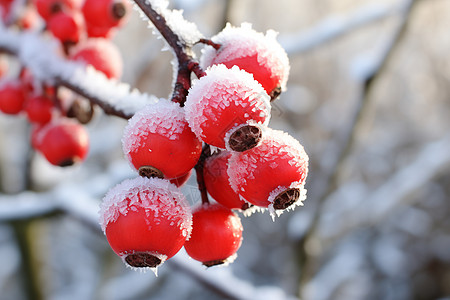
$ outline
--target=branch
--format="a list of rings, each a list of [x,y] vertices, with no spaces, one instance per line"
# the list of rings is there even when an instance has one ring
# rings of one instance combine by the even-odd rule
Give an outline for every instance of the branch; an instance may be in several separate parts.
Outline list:
[[[355,137],[364,115],[365,109],[370,101],[372,93],[375,87],[377,82],[390,62],[394,52],[400,44],[406,32],[413,9],[418,0],[409,0],[401,22],[392,37],[391,41],[386,47],[379,60],[377,65],[367,74],[362,83],[362,90],[349,123],[339,135],[335,147],[331,147],[331,157],[335,157],[330,165],[328,170],[324,175],[322,180],[317,180],[316,184],[321,186],[319,194],[314,201],[315,206],[313,212],[312,222],[306,234],[300,242],[298,246],[304,261],[304,270],[302,270],[300,285],[300,292],[308,281],[313,272],[312,259],[305,250],[305,246],[315,235],[320,219],[322,207],[328,197],[336,188],[341,169],[343,164],[347,158],[354,143]]]
[[[161,1],[135,0],[136,4],[153,24],[172,50],[176,58],[176,65],[177,73],[173,87],[172,101],[179,103],[183,106],[189,90],[191,86],[191,73],[193,72],[199,78],[206,74],[200,67],[198,63],[195,59],[192,50],[192,46],[204,38],[194,24],[187,21],[183,18],[180,11],[170,10],[167,9],[168,2]]]
[[[36,80],[53,85],[61,85],[72,90],[103,109],[105,113],[123,118],[129,118],[138,110],[146,105],[157,101],[156,97],[141,93],[136,90],[132,90],[128,84],[112,80],[107,79],[105,75],[97,71],[90,66],[86,67],[78,62],[71,61],[59,56],[58,45],[54,39],[46,38],[35,33],[25,32],[18,32],[5,28],[0,24],[0,51],[17,57],[24,66],[30,70]]]
[[[371,4],[364,6],[345,16],[334,16],[328,17],[317,24],[306,30],[297,33],[280,35],[279,38],[280,43],[289,55],[293,55],[311,50],[324,44],[354,31],[359,28],[400,13],[405,13],[409,0],[403,0],[393,5],[375,4]]]

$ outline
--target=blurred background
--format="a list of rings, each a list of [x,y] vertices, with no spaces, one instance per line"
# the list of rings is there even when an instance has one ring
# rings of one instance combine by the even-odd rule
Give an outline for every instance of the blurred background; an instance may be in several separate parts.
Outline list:
[[[220,31],[227,22],[237,26],[244,22],[252,23],[254,29],[264,32],[269,29],[279,32],[278,39],[288,53],[291,65],[287,91],[273,104],[271,127],[289,132],[303,144],[310,157],[310,171],[307,181],[308,196],[304,206],[283,214],[273,222],[267,212],[243,217],[244,239],[235,262],[229,266],[206,269],[181,252],[158,269],[158,278],[152,273],[139,273],[126,268],[110,248],[96,223],[98,204],[108,189],[123,179],[135,176],[123,157],[120,140],[126,121],[99,113],[88,126],[91,136],[91,150],[87,161],[80,166],[62,169],[51,166],[29,147],[29,127],[23,118],[0,116],[0,300],[39,299],[287,299],[324,300],[393,299],[450,299],[450,34],[450,2],[443,0],[277,0],[179,0],[171,2],[171,8],[184,9],[184,16],[208,37]],[[171,51],[161,52],[163,42],[154,35],[134,9],[128,23],[114,38],[122,53],[125,69],[123,80],[143,92],[162,97],[170,95],[172,78]],[[193,175],[183,190],[191,204],[200,199]],[[201,46],[194,48],[200,54]]]

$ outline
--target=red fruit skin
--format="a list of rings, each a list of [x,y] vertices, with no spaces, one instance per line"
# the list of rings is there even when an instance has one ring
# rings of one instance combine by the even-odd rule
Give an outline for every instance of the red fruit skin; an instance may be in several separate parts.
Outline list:
[[[89,39],[83,43],[79,43],[78,45],[71,54],[71,60],[80,61],[93,66],[97,70],[105,74],[108,78],[112,79],[112,78],[116,79],[121,78],[123,66],[122,58],[118,49],[112,42],[102,38],[98,38],[94,39]]]
[[[64,43],[70,43],[74,44],[78,43],[80,39],[84,29],[84,22],[81,14],[73,12],[71,13],[67,13],[62,11],[52,15],[47,22],[48,28],[57,39]]]
[[[192,168],[190,171],[179,177],[171,179],[169,181],[174,184],[178,187],[180,187],[184,185],[189,179],[192,173]]]
[[[131,162],[137,170],[142,166],[151,166],[156,168],[162,172],[166,178],[171,179],[180,177],[194,167],[200,156],[201,152],[201,143],[186,124],[182,134],[179,135],[179,139],[175,141],[161,135],[149,133],[144,139],[141,139],[140,146],[136,151],[130,152]],[[152,148],[152,152],[148,150]]]
[[[255,55],[237,58],[228,61],[221,58],[220,52],[217,57],[213,60],[213,64],[223,64],[229,68],[236,66],[252,74],[255,80],[259,82],[263,87],[269,95],[279,84],[282,79],[275,74],[272,74],[269,69],[264,67],[265,66],[258,61],[258,55]]]
[[[242,242],[242,234],[243,228],[239,217],[229,209],[219,204],[203,204],[194,211],[193,216],[193,225],[190,239],[185,242],[184,247],[188,255],[192,258],[203,263],[218,261],[225,261],[237,252]]]
[[[130,9],[129,1],[119,0],[86,0],[82,8],[82,12],[86,21],[90,26],[106,28],[116,27],[122,25],[125,19],[125,16]],[[113,10],[115,5],[122,5],[125,10],[125,15],[121,16],[115,16]]]
[[[269,199],[271,192],[280,187],[288,188],[295,183],[299,187],[304,184],[308,171],[308,157],[302,146],[297,142],[284,143],[284,140],[280,139],[271,132],[281,132],[267,129],[265,137],[260,145],[244,152],[233,154],[229,161],[228,174],[233,180],[230,181],[231,186],[242,196],[249,202],[257,206],[264,207],[268,207],[271,203]],[[289,136],[288,140],[292,141],[295,139]],[[283,133],[285,137],[289,135]]]
[[[24,109],[27,115],[29,121],[32,123],[46,124],[52,119],[53,111],[54,106],[52,100],[44,96],[35,96],[30,98],[26,101]]]
[[[13,82],[13,81],[4,84],[0,89],[0,110],[4,113],[13,115],[17,114],[22,111],[25,101],[25,92],[23,86],[18,82]]]
[[[34,4],[38,12],[42,18],[46,21],[50,19],[52,15],[61,11],[67,11],[78,10],[81,6],[82,0],[33,0]]]
[[[127,254],[131,254],[135,252],[156,252],[167,256],[167,259],[175,255],[181,248],[185,242],[186,238],[181,232],[177,226],[173,226],[173,221],[162,218],[158,218],[158,223],[154,222],[155,218],[152,210],[145,211],[142,207],[137,207],[135,212],[131,207],[126,216],[120,214],[115,222],[112,222],[107,225],[105,232],[108,242],[115,253],[120,256]]]
[[[227,151],[222,151],[221,153],[212,156],[206,159],[203,171],[205,185],[208,192],[217,202],[230,209],[246,209],[248,205],[245,201],[241,200],[238,194],[231,187],[229,181],[229,177],[227,173],[228,164],[228,160],[231,155],[231,153]]]
[[[61,119],[50,123],[39,129],[37,140],[33,143],[37,144],[37,150],[39,150],[51,164],[58,166],[67,166],[84,160],[88,152],[89,144],[89,137],[85,128],[80,124],[70,120],[65,119]]]

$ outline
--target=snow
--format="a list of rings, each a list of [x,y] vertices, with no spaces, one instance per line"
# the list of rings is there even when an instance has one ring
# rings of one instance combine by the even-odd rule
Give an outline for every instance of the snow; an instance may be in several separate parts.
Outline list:
[[[277,33],[272,30],[268,30],[265,35],[252,29],[251,23],[242,23],[240,27],[235,27],[228,23],[222,31],[210,39],[214,42],[223,45],[218,51],[211,46],[206,46],[202,51],[202,55],[200,59],[201,66],[205,68],[213,64],[216,57],[220,57],[220,62],[228,61],[243,57],[256,56],[259,64],[268,67],[274,75],[273,77],[281,79],[280,85],[283,91],[286,90],[286,84],[289,73],[289,60],[285,51],[281,46],[276,39]]]
[[[146,0],[145,4],[150,6],[163,17],[166,21],[168,26],[188,45],[192,45],[196,43],[199,39],[203,38],[203,36],[198,29],[195,23],[190,22],[186,20],[183,16],[183,10],[174,10],[168,9],[169,1],[165,0]],[[154,33],[159,34],[159,32],[154,29]],[[151,27],[153,25],[150,23]]]
[[[130,153],[136,150],[141,145],[141,141],[146,138],[150,133],[160,135],[166,137],[171,140],[176,140],[180,138],[180,134],[185,131],[188,126],[184,114],[184,110],[176,103],[168,101],[164,99],[160,99],[157,103],[148,105],[139,111],[128,121],[128,125],[125,127],[122,139],[123,151],[129,158]]]
[[[259,117],[263,113],[265,117],[263,125],[267,125],[270,118],[270,98],[260,84],[254,80],[252,75],[240,69],[236,66],[229,69],[225,66],[220,64],[209,67],[206,71],[207,75],[194,82],[190,90],[185,103],[186,118],[191,128],[196,135],[201,138],[205,138],[202,127],[208,123],[215,124],[215,116],[221,114],[231,106],[245,108],[242,112],[242,115],[235,117],[244,120],[255,117]],[[249,116],[245,118],[245,113]]]
[[[138,177],[133,179],[127,179],[109,190],[104,197],[100,207],[100,224],[104,233],[107,225],[112,222],[115,222],[120,215],[126,215],[132,207],[143,208],[146,212],[152,211],[155,217],[155,222],[158,222],[158,218],[163,218],[174,222],[180,229],[186,238],[190,236],[192,225],[192,216],[190,208],[184,196],[177,187],[166,180],[155,178]]]

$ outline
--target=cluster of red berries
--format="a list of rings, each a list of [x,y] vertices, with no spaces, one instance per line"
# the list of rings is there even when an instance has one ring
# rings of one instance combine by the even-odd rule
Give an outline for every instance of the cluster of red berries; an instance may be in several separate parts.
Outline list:
[[[247,211],[252,208],[268,209],[273,216],[302,203],[306,196],[304,185],[308,170],[308,157],[300,143],[286,133],[268,128],[272,100],[276,99],[285,86],[289,70],[288,57],[271,32],[264,35],[253,30],[248,23],[238,27],[228,26],[212,40],[202,53],[201,66],[206,69],[205,75],[194,82],[188,93],[184,106],[163,99],[139,111],[128,122],[122,140],[125,157],[140,176],[123,182],[110,190],[103,199],[100,214],[102,228],[113,250],[129,266],[155,268],[179,251],[183,246],[189,256],[207,266],[232,262],[242,242],[242,223],[235,211]],[[207,191],[216,202],[204,201],[191,210],[179,188],[189,177],[193,168],[197,170],[197,181],[202,178]],[[213,154],[206,149],[216,149]]]
[[[126,14],[129,9],[129,3],[125,0],[34,0],[21,7],[14,7],[14,1],[2,0],[0,4],[1,17],[4,23],[11,27],[17,27],[21,30],[36,29],[40,22],[44,27],[43,33],[59,41],[62,50],[61,54],[67,58],[91,66],[104,74],[108,78],[120,79],[122,72],[122,60],[119,50],[110,40],[117,28],[123,24]],[[31,141],[33,148],[40,152],[51,164],[59,166],[68,166],[85,159],[88,151],[89,143],[88,133],[83,125],[92,119],[93,108],[77,95],[47,82],[40,82],[26,67],[22,67],[18,75],[10,74],[15,70],[9,70],[8,62],[3,55],[0,59],[0,111],[6,114],[15,115],[23,112],[33,126]],[[74,117],[76,121],[67,117]]]

